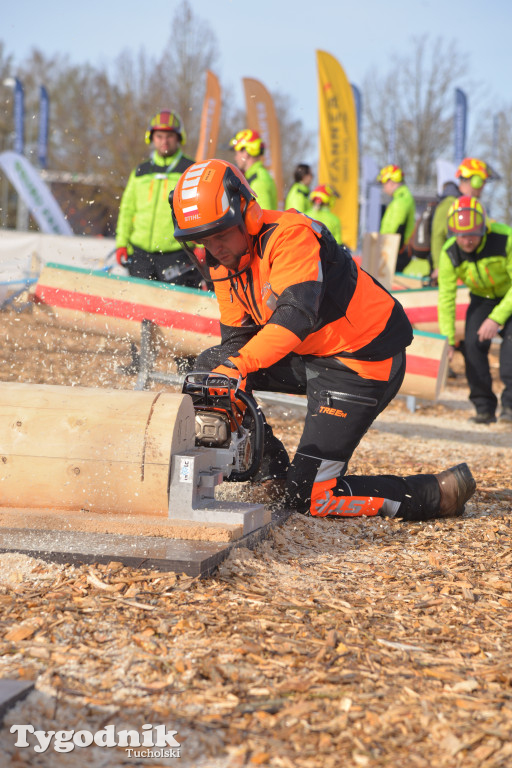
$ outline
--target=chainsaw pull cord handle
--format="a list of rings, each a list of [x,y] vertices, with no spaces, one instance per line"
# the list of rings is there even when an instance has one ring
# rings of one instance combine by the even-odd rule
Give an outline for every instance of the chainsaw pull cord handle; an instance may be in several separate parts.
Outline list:
[[[250,479],[256,475],[262,462],[264,446],[264,427],[265,421],[262,411],[253,397],[242,389],[237,389],[236,393],[236,397],[247,406],[247,411],[252,417],[254,424],[254,432],[252,444],[253,450],[253,456],[250,466],[245,470],[241,472],[232,472],[229,477],[230,482],[244,482]]]

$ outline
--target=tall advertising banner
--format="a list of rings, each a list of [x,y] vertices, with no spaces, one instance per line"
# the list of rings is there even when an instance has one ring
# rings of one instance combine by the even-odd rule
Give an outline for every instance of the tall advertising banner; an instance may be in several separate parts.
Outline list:
[[[269,169],[277,186],[278,207],[282,209],[284,201],[280,133],[274,102],[271,95],[262,83],[257,80],[249,78],[243,78],[243,84],[245,96],[246,108],[247,127],[260,133],[265,145],[264,163]]]
[[[196,155],[196,162],[201,162],[215,157],[219,131],[221,108],[221,91],[218,79],[214,73],[207,71],[206,90],[203,104],[200,127],[200,133]]]
[[[455,103],[454,126],[454,161],[458,166],[465,156],[466,133],[467,113],[467,98],[465,94],[461,89],[457,88],[455,91]]]
[[[72,229],[46,183],[41,179],[38,172],[24,156],[12,151],[5,151],[0,154],[0,166],[15,188],[19,196],[33,216],[43,233],[65,235],[74,235]]]
[[[339,62],[330,54],[317,50],[319,122],[319,150],[318,183],[331,185],[339,196],[332,209],[341,220],[343,242],[351,249],[357,248],[358,230],[358,141],[356,111],[352,88]]]
[[[41,85],[40,89],[39,110],[39,124],[37,150],[38,150],[38,160],[40,168],[45,169],[47,168],[48,139],[49,121],[49,98],[48,93],[45,87]]]
[[[14,126],[15,130],[14,147],[14,151],[20,154],[24,154],[25,137],[24,126],[25,111],[24,102],[24,90],[21,81],[17,78],[15,78],[14,91]]]
[[[362,99],[360,90],[355,84],[351,84],[352,91],[354,99],[354,103],[356,112],[357,136],[358,143],[358,147],[362,146],[361,145],[362,117]]]

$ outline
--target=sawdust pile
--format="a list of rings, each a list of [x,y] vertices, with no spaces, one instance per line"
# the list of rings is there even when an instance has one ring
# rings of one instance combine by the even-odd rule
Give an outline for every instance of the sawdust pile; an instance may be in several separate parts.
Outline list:
[[[260,765],[281,768],[395,767],[400,768],[503,768],[512,764],[512,592],[511,460],[512,430],[505,425],[472,425],[461,359],[456,359],[457,378],[450,381],[438,404],[421,403],[412,414],[401,397],[391,404],[359,446],[350,471],[399,473],[436,472],[464,460],[470,464],[479,486],[462,519],[409,524],[386,520],[313,520],[294,515],[253,551],[237,549],[212,578],[199,580],[179,575],[129,569],[116,562],[95,566],[56,566],[21,556],[0,554],[0,678],[36,680],[36,690],[6,714],[0,736],[0,752],[11,766],[83,766],[176,765],[176,758],[128,757],[124,749],[78,748],[67,754],[16,748],[10,726],[29,722],[39,730],[102,729],[107,724],[138,730],[146,723],[165,723],[181,744],[180,765],[219,768]],[[129,362],[126,346],[113,340],[41,327],[29,312],[2,314],[4,338],[0,380],[132,388],[133,378],[116,375],[115,365]],[[300,434],[300,418],[281,407],[264,407],[277,432],[292,453]]]

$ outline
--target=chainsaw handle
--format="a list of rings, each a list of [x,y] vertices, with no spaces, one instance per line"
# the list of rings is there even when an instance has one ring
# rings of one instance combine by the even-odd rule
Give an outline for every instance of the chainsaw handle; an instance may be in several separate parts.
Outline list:
[[[252,417],[254,423],[253,448],[253,456],[250,466],[245,470],[241,472],[232,472],[229,477],[229,482],[244,482],[250,479],[256,475],[262,462],[264,446],[264,426],[265,422],[263,414],[260,408],[254,398],[244,390],[239,389],[236,394],[237,398],[246,405],[247,411]]]

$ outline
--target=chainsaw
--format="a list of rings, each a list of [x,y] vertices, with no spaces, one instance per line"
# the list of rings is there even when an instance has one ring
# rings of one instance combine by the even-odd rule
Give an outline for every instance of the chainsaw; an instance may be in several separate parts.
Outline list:
[[[209,372],[195,372],[186,374],[181,391],[191,397],[195,413],[195,443],[198,447],[215,448],[223,469],[224,479],[229,482],[244,482],[254,477],[260,468],[263,455],[265,420],[260,407],[252,396],[240,388],[226,375]]]

